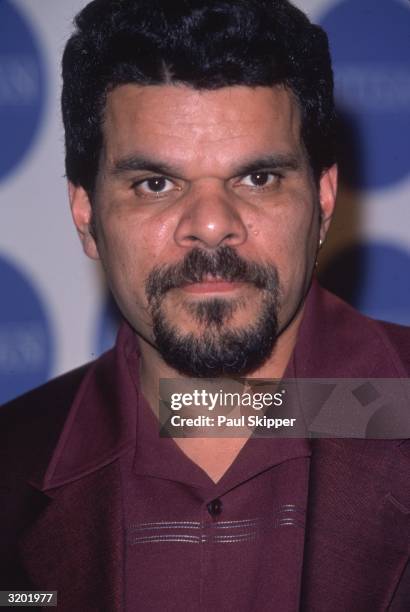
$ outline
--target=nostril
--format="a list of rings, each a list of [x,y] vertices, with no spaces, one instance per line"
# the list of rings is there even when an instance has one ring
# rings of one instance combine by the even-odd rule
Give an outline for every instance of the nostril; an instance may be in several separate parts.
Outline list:
[[[225,244],[233,246],[243,243],[247,237],[248,230],[237,208],[225,199],[208,197],[191,202],[189,209],[183,210],[175,231],[175,241],[184,247],[201,244],[204,248],[216,248]]]

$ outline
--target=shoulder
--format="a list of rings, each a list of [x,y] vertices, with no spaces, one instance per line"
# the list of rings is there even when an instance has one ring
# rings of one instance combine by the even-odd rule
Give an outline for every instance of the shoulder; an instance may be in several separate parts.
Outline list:
[[[376,321],[375,323],[379,326],[381,332],[397,354],[402,363],[406,368],[408,374],[410,375],[410,327],[395,324],[382,321]]]
[[[333,337],[336,337],[335,329],[339,338],[348,347],[354,348],[356,353],[362,356],[367,354],[374,368],[373,376],[388,377],[393,376],[401,377],[410,375],[410,327],[376,319],[367,316],[328,291],[321,289],[321,293],[325,306],[330,314],[330,327]],[[387,362],[393,366],[392,374],[388,374],[386,367]]]
[[[54,421],[63,412],[66,405],[68,408],[80,384],[91,364],[87,364],[53,379],[39,387],[32,390],[8,402],[0,407],[0,424],[5,426],[19,423],[23,420],[32,424],[41,420],[50,418]]]
[[[299,378],[408,378],[410,373],[410,328],[380,321],[367,317],[333,294],[320,287],[318,283],[313,282],[307,297],[296,351]]]
[[[91,364],[87,364],[83,366],[58,377],[39,387],[15,399],[0,407],[0,468],[6,475],[19,473],[23,474],[37,464],[41,465],[51,453],[57,440],[77,391]]]

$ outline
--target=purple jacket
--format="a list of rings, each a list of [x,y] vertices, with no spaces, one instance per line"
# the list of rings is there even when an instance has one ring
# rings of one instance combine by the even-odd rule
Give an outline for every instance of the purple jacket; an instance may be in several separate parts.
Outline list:
[[[127,401],[117,383],[121,366],[116,348],[91,364],[67,374],[0,408],[0,589],[47,589],[60,591],[59,611],[123,611],[123,539],[118,460],[133,442],[123,423],[113,418],[116,404]],[[311,441],[312,447],[308,508],[300,610],[311,612],[407,612],[410,608],[410,440],[315,439]],[[361,315],[314,283],[310,291],[293,359],[298,378],[408,378],[410,369],[410,329],[373,321]],[[70,456],[70,444],[59,438],[64,424],[80,407],[89,425],[78,443],[86,446],[87,466],[79,479]],[[57,444],[61,450],[58,467],[51,465]],[[99,445],[93,444],[93,428],[99,423]]]

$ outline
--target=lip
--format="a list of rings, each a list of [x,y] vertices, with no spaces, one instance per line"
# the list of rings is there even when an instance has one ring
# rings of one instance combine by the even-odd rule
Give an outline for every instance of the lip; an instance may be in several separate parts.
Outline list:
[[[197,283],[188,284],[182,287],[185,292],[193,294],[216,293],[228,293],[239,289],[243,287],[245,283],[241,282],[232,282],[224,280],[217,280],[219,279],[209,280],[208,279],[201,282]]]

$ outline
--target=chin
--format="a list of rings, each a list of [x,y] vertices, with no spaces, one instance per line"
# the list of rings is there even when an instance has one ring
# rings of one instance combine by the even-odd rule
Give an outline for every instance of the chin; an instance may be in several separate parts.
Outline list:
[[[168,320],[159,309],[153,315],[153,327],[155,344],[164,361],[172,368],[185,376],[196,377],[246,376],[252,373],[263,365],[272,354],[278,334],[276,304],[275,300],[266,300],[260,309],[260,314],[246,325],[234,324],[235,315],[232,311],[232,304],[223,300],[219,300],[210,307],[209,300],[203,308],[196,304],[194,320],[196,324],[194,331],[188,331]]]

